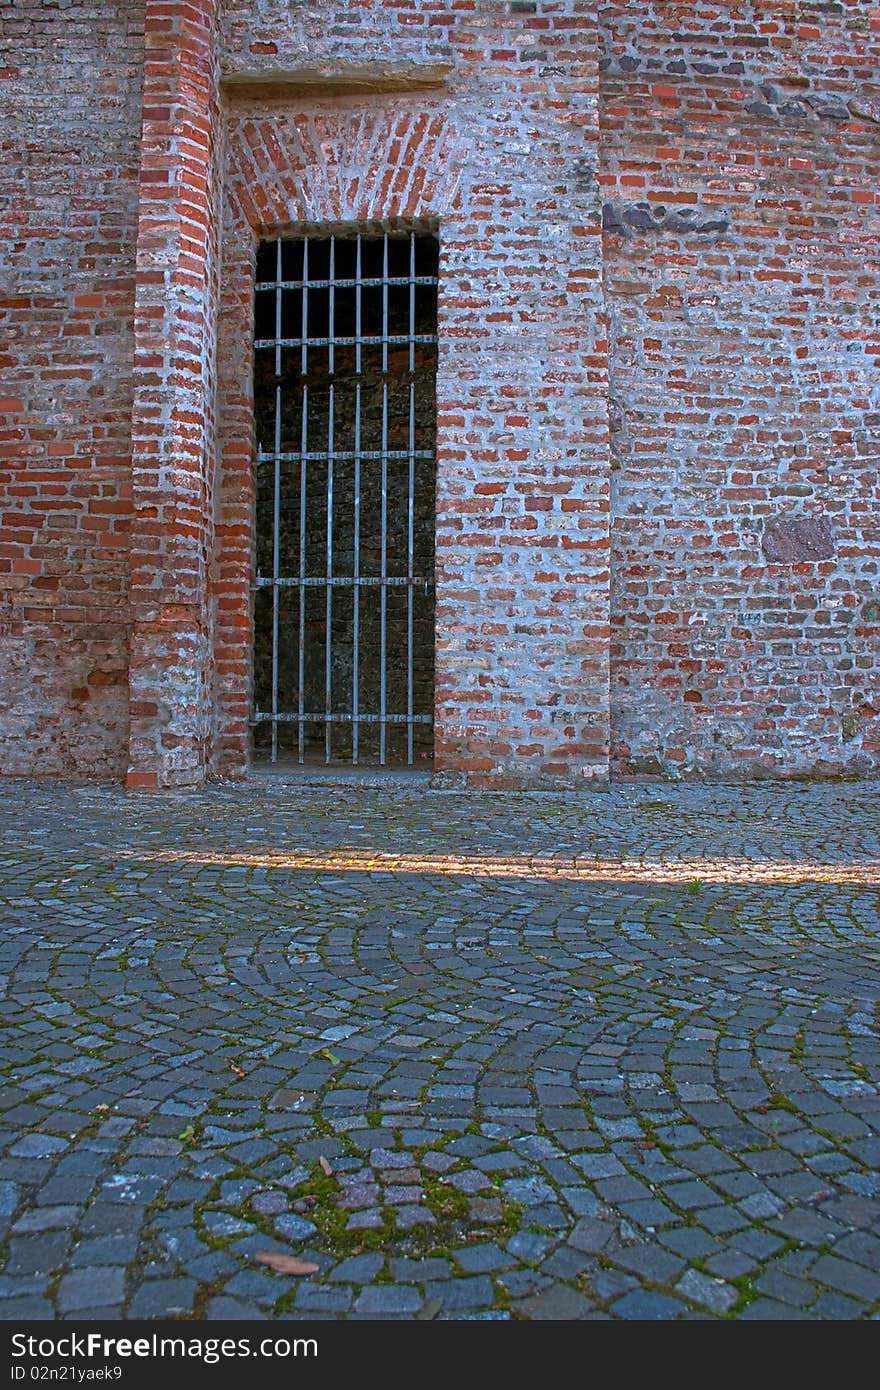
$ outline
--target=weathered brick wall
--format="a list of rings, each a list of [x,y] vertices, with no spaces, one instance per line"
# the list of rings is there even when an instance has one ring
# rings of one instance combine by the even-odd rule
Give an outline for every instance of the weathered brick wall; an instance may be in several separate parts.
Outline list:
[[[135,0],[1,0],[0,5],[0,433],[0,771],[103,776],[120,774],[127,758],[127,580],[130,465],[132,318],[142,51],[142,5]]]
[[[0,769],[102,776],[127,773],[129,786],[172,786],[247,770],[250,744],[255,533],[251,359],[255,243],[303,227],[414,225],[440,232],[436,768],[477,786],[578,785],[613,768],[620,773],[727,775],[870,769],[880,760],[877,313],[880,18],[874,5],[784,0],[737,4],[563,0],[403,0],[392,5],[286,0],[0,0],[0,331],[0,580]],[[276,73],[280,86],[240,85]]]
[[[217,0],[146,0],[144,89],[137,235],[132,450],[133,520],[130,557],[131,649],[129,677],[131,726],[127,780],[130,788],[197,784],[205,778],[212,754],[215,700],[213,563],[214,557],[216,358],[222,165]]]
[[[450,5],[339,6],[262,1],[225,7],[223,56],[225,69],[320,67],[391,58],[401,64],[449,60],[452,69],[442,91],[401,90],[262,103],[258,96],[231,100],[220,352],[224,496],[219,591],[221,697],[219,737],[223,769],[235,772],[247,759],[253,495],[249,368],[240,346],[250,338],[254,238],[304,223],[380,225],[396,219],[438,223],[441,247],[438,370],[437,627],[435,766],[479,786],[578,784],[608,771],[608,476],[605,332],[602,302],[597,157],[597,38],[595,10],[580,0]]]
[[[878,604],[880,428],[878,389],[880,266],[880,21],[876,7],[863,4],[614,4],[603,6],[602,177],[606,227],[605,276],[610,323],[613,508],[612,765],[618,772],[719,775],[867,769],[880,757],[880,608]]]

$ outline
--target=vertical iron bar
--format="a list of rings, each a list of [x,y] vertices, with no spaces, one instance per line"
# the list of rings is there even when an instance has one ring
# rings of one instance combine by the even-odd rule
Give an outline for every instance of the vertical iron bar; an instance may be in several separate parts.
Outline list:
[[[308,386],[304,384],[302,394],[300,479],[299,572],[300,581],[306,578],[306,493],[307,487],[306,474],[307,464],[306,457],[308,442]],[[304,763],[304,674],[305,616],[306,586],[302,581],[299,587],[298,695],[298,763]]]
[[[413,661],[413,609],[414,539],[415,390],[414,383],[415,361],[415,294],[416,250],[415,233],[411,231],[410,238],[409,331],[409,432],[407,542],[408,579],[407,596],[407,764],[413,765],[413,706],[414,702]]]
[[[352,691],[352,763],[357,766],[359,758],[359,726],[357,718],[359,711],[359,587],[360,568],[359,555],[360,533],[360,485],[361,389],[359,381],[355,386],[354,482],[353,563],[353,604]]]
[[[330,242],[329,277],[328,349],[328,373],[332,376],[334,372],[335,296],[335,238],[331,235]]]
[[[276,243],[276,283],[275,306],[275,373],[277,379],[281,377],[281,340],[283,335],[282,330],[282,291],[280,285],[282,278],[282,243],[279,237]]]
[[[409,372],[414,374],[415,366],[415,290],[416,252],[415,233],[411,233],[410,240],[410,274],[409,297]]]
[[[380,573],[380,765],[384,766],[386,762],[386,641],[387,607],[387,462],[388,436],[388,390],[387,379],[383,382],[381,453],[381,550]],[[386,257],[387,253],[387,239],[386,235]]]
[[[329,390],[327,483],[327,536],[325,626],[325,713],[329,716],[331,712],[332,653],[331,648],[332,624],[333,531],[334,433],[334,388],[331,383]],[[325,723],[325,763],[330,764],[332,753],[332,723],[328,718]]]
[[[388,317],[389,237],[385,232],[383,244],[382,300],[382,371],[383,375],[387,374],[388,368]]]
[[[303,245],[302,290],[302,322],[301,335],[302,339],[301,352],[301,373],[304,378],[307,374],[308,350],[307,344],[308,330],[308,280],[309,276],[308,259],[308,238],[304,238]]]
[[[361,372],[361,345],[362,327],[361,320],[362,298],[361,280],[362,276],[361,243],[361,235],[358,234],[356,242],[355,330],[355,373],[359,376]]]
[[[332,656],[331,651],[332,627],[332,586],[329,581],[332,576],[333,523],[334,415],[334,388],[331,383],[329,390],[328,463],[328,537],[326,615],[325,678],[325,705],[327,715],[331,713]],[[332,379],[334,372],[335,297],[335,237],[331,235],[329,252],[328,327],[328,373]],[[332,724],[329,718],[325,724],[325,762],[329,764],[332,754]]]
[[[414,383],[411,379],[409,386],[409,448],[408,471],[407,552],[407,668],[407,764],[413,765],[413,699],[414,695],[413,668],[413,586],[414,564],[414,504],[415,396]]]
[[[273,526],[273,576],[272,599],[272,717],[271,740],[271,762],[277,761],[278,722],[278,658],[279,622],[280,516],[280,461],[281,431],[281,385],[276,383],[275,404]]]
[[[280,286],[282,275],[282,244],[280,238],[276,242],[275,343],[275,372],[276,380],[275,403],[273,479],[273,578],[272,601],[272,696],[271,761],[276,763],[278,752],[278,660],[279,626],[280,518],[280,468],[281,436],[281,383],[282,292]]]

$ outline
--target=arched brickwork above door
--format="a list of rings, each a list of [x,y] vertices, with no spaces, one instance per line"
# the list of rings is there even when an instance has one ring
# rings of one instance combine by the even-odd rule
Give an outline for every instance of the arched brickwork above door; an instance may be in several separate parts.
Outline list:
[[[395,102],[384,108],[366,110],[343,106],[298,111],[231,113],[228,124],[228,207],[233,226],[245,221],[256,235],[271,235],[289,225],[299,223],[356,223],[365,225],[446,215],[459,205],[459,189],[469,158],[469,147],[446,112],[418,101],[410,105]]]

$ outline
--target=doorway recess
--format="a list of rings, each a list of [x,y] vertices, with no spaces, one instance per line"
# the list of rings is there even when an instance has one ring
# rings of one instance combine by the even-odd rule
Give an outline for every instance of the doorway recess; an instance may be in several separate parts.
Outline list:
[[[413,231],[370,234],[352,232],[274,240],[259,246],[255,292],[254,400],[258,444],[253,736],[255,759],[278,763],[395,767],[430,765],[433,741],[435,488],[436,484],[437,238]]]

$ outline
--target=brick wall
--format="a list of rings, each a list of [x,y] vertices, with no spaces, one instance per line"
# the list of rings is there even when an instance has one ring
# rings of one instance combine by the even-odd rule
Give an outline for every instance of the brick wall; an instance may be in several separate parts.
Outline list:
[[[475,786],[581,785],[612,770],[623,775],[730,775],[869,770],[880,756],[877,313],[880,20],[870,4],[774,0],[732,5],[536,0],[329,4],[329,0],[0,0],[0,258],[0,491],[0,769],[11,772],[127,777],[130,787],[174,786],[247,771],[250,741],[255,531],[251,360],[255,244],[304,227],[420,225],[440,233],[437,534],[436,769]]]
[[[130,490],[132,317],[142,50],[142,4],[101,0],[48,4],[32,0],[0,3],[0,467],[0,769],[9,773],[119,776],[127,758],[127,555]]]
[[[863,4],[614,5],[603,7],[602,179],[606,229],[604,270],[610,321],[613,512],[612,765],[618,773],[743,775],[867,769],[880,754],[880,612],[878,608],[880,420],[878,389],[880,120],[877,10]]]

